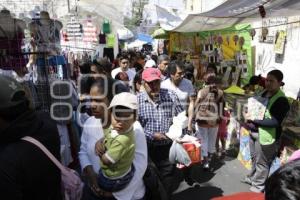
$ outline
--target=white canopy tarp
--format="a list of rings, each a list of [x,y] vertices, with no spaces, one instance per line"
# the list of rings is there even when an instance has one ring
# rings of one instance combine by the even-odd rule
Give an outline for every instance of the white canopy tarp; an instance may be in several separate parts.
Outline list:
[[[183,20],[179,17],[172,14],[166,10],[162,8],[157,8],[157,12],[159,21],[162,28],[168,31],[183,32],[190,32],[205,31],[222,29],[233,26],[239,23],[247,23],[259,20],[261,19],[258,9],[259,5],[264,5],[266,12],[266,17],[290,16],[299,15],[300,11],[300,1],[298,0],[232,0],[228,0],[210,11],[202,13],[194,14],[190,14],[186,16]]]
[[[136,39],[138,40],[136,40],[132,42],[127,45],[127,49],[140,48],[141,49],[143,45],[147,43],[147,42],[140,40]]]
[[[130,39],[134,37],[134,35],[128,28],[124,27],[123,28],[119,28],[117,31],[118,37],[120,40],[126,40]]]
[[[83,9],[84,10],[90,12],[116,22],[123,24],[123,15],[125,6],[127,2],[127,0],[108,0],[110,1],[104,0],[82,0],[78,2],[79,9]]]
[[[53,0],[52,6],[46,9],[52,14],[50,15],[56,15],[58,20],[67,16],[71,14],[69,13],[75,14],[77,11],[76,15],[86,17],[86,15],[91,15],[92,18],[99,17],[102,19],[107,19],[112,22],[118,27],[123,27],[123,21],[125,9],[127,8],[128,0],[108,0],[110,1],[102,0],[90,0],[70,1],[69,9],[66,0]],[[35,0],[28,0],[33,1]],[[49,1],[51,0],[44,0]],[[7,0],[5,1],[11,1]]]

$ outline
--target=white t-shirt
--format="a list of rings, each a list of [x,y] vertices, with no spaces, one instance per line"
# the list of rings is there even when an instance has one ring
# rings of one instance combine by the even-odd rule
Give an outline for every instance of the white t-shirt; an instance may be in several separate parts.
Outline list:
[[[129,68],[126,72],[128,76],[130,82],[131,81],[134,79],[136,72],[135,72],[131,69]],[[120,67],[117,68],[113,70],[112,70],[111,74],[112,78],[116,79],[115,78],[115,77],[119,72],[123,72],[122,71]]]
[[[133,177],[131,181],[128,186],[124,189],[120,191],[113,193],[114,197],[119,200],[135,200],[140,199],[144,196],[145,192],[145,186],[143,182],[143,176],[147,167],[147,147],[146,138],[143,129],[140,124],[137,120],[134,124],[135,140],[136,141],[135,148],[135,157],[133,161],[135,168],[135,172]],[[99,158],[95,153],[95,146],[96,142],[104,136],[102,127],[101,120],[95,118],[95,117],[91,117],[85,122],[81,138],[81,143],[79,155],[79,158],[82,169],[89,165],[92,165],[95,172],[98,173],[100,166],[100,162]]]
[[[178,97],[181,103],[181,104],[184,108],[187,106],[188,98],[195,95],[195,91],[191,81],[190,81],[187,79],[183,78],[178,87],[173,84],[170,78],[169,78],[165,80],[161,83],[161,88],[168,89],[174,91]]]

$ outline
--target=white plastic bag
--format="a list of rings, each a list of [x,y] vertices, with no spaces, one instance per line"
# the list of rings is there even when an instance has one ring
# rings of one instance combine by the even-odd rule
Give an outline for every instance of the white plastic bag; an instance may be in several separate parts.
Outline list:
[[[170,162],[174,164],[176,163],[180,163],[186,166],[189,166],[191,164],[191,160],[188,154],[184,148],[181,144],[175,141],[173,141],[173,143],[170,149],[169,154],[169,158]]]
[[[166,133],[166,136],[173,140],[175,140],[180,137],[181,137],[183,128],[184,129],[187,128],[188,124],[188,119],[186,115],[186,113],[185,111],[178,114],[178,115],[173,118],[173,123],[170,127],[168,131],[168,133]]]

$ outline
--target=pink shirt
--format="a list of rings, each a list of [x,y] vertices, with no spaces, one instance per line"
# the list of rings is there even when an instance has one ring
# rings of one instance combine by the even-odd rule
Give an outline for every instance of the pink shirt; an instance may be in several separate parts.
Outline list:
[[[228,132],[227,131],[227,124],[230,118],[230,116],[229,112],[225,110],[222,117],[221,116],[221,120],[219,126],[219,132],[224,133]]]

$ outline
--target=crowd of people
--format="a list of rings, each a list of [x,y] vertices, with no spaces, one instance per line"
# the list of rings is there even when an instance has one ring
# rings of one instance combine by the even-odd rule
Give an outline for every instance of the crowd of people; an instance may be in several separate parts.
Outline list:
[[[117,61],[112,63],[105,58],[96,59],[92,62],[82,63],[80,69],[81,75],[77,81],[79,108],[77,112],[78,117],[76,122],[81,134],[80,149],[78,154],[81,170],[81,177],[85,184],[82,199],[87,200],[136,200],[149,199],[147,192],[150,184],[146,182],[145,175],[154,165],[157,175],[157,180],[160,184],[161,199],[171,199],[173,193],[182,181],[186,181],[191,186],[195,181],[191,175],[191,167],[179,170],[169,159],[169,152],[173,141],[166,135],[173,122],[173,118],[184,111],[188,117],[187,128],[182,130],[182,135],[195,135],[201,142],[201,150],[203,158],[202,168],[209,170],[211,166],[211,161],[214,156],[225,156],[225,143],[230,114],[226,106],[223,89],[222,79],[218,76],[215,64],[209,64],[203,77],[204,84],[203,88],[195,88],[194,66],[190,63],[167,55],[161,55],[156,58],[146,60],[145,56],[137,51],[118,54]],[[32,110],[29,105],[30,100],[18,82],[10,78],[0,75],[0,185],[0,192],[1,198],[8,199],[38,200],[43,199],[55,200],[62,199],[61,188],[60,172],[47,157],[34,146],[20,139],[25,136],[32,136],[45,145],[56,158],[60,159],[59,135],[54,122],[48,114]],[[251,132],[250,148],[253,166],[250,174],[242,181],[251,185],[250,190],[256,193],[261,193],[265,191],[265,200],[290,199],[300,199],[299,185],[300,181],[299,173],[300,165],[299,161],[294,161],[281,168],[268,178],[271,164],[279,150],[281,130],[281,124],[289,109],[289,104],[281,88],[283,84],[283,75],[278,69],[269,72],[266,78],[264,88],[258,95],[268,99],[267,110],[263,119],[258,120],[248,119],[245,112],[245,125]],[[250,83],[247,87],[253,89]]]

